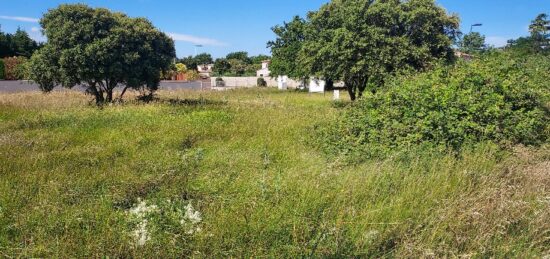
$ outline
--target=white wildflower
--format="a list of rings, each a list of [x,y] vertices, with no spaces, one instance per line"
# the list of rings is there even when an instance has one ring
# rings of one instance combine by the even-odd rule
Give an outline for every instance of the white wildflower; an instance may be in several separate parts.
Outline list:
[[[129,210],[129,213],[137,217],[141,217],[140,218],[144,217],[153,212],[155,212],[158,210],[157,206],[153,204],[153,205],[148,206],[145,200],[138,199],[138,204],[134,207]]]
[[[147,205],[147,202],[144,200],[138,199],[138,204],[134,207],[129,210],[128,213],[131,216],[132,220],[135,220],[139,222],[136,226],[136,229],[132,232],[135,241],[138,246],[143,246],[146,242],[150,240],[150,235],[147,229],[148,223],[147,217],[148,217],[153,213],[158,211],[158,207],[155,205]]]
[[[147,230],[147,223],[148,223],[146,219],[145,219],[139,223],[133,233],[135,241],[138,246],[144,246],[146,242],[150,240],[150,236]]]
[[[191,203],[190,203],[185,207],[186,211],[185,217],[191,221],[191,223],[196,224],[200,223],[202,220],[201,213],[198,211],[194,210],[194,209]]]
[[[198,224],[202,221],[201,213],[200,212],[195,210],[190,202],[185,208],[185,214],[183,217],[180,221],[180,223],[183,227],[187,228],[186,233],[187,234],[191,235],[197,232],[201,232],[201,230],[200,226],[195,226]]]

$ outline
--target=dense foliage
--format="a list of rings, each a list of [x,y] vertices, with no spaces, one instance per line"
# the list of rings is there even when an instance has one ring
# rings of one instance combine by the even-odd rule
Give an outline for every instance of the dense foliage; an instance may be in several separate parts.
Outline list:
[[[10,57],[17,56],[23,56],[28,58],[41,46],[36,41],[30,38],[27,32],[22,30],[19,27],[14,34],[5,33],[0,30],[0,58]]]
[[[375,156],[418,145],[436,146],[443,149],[460,150],[468,144],[489,141],[502,145],[513,144],[538,145],[546,141],[550,135],[549,98],[550,60],[543,56],[532,56],[524,58],[515,58],[507,53],[492,53],[471,63],[462,62],[454,66],[442,66],[430,72],[393,80],[387,83],[388,89],[373,95],[369,95],[346,112],[342,119],[325,133],[328,149],[333,152],[342,152],[363,157]]]
[[[291,22],[286,22],[282,25],[278,25],[272,28],[273,32],[277,35],[277,39],[273,41],[268,42],[267,46],[271,49],[273,57],[270,67],[272,75],[277,76],[287,76],[300,79],[304,78],[308,76],[308,71],[297,61],[299,57],[299,53],[302,47],[303,42],[305,39],[305,31],[306,21],[298,16],[295,16]]]
[[[20,56],[18,57],[8,57],[3,59],[3,65],[4,79],[9,80],[18,80],[27,79],[27,65],[28,59],[25,57]]]
[[[51,91],[55,86],[60,85],[70,88],[83,83],[87,88],[87,92],[93,95],[97,103],[113,101],[113,90],[120,85],[126,86],[120,95],[120,99],[128,88],[139,90],[155,91],[158,87],[160,80],[161,72],[168,70],[175,56],[174,40],[158,30],[147,20],[143,18],[132,18],[120,13],[114,13],[106,9],[100,8],[95,9],[82,4],[74,5],[61,5],[57,8],[49,10],[40,21],[48,41],[45,46],[34,54],[29,65],[31,79],[40,85],[42,91]]]

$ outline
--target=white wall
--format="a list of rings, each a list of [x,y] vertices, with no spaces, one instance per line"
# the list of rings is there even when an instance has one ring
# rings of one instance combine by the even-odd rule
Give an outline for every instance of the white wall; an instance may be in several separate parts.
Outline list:
[[[257,87],[257,79],[260,77],[221,77],[225,83],[225,87],[231,87],[235,88],[245,87],[243,88],[252,87]],[[278,87],[278,82],[277,78],[268,77],[264,77],[264,79],[267,83],[267,87]],[[300,82],[291,79],[287,79],[287,88],[297,88],[300,86]],[[211,82],[212,88],[216,86],[216,77],[211,77]]]

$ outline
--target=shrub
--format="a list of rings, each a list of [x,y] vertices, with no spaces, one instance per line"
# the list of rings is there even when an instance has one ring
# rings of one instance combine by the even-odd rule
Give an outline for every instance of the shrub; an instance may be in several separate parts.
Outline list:
[[[267,83],[265,79],[260,77],[260,78],[257,79],[257,86],[260,87],[267,87]]]
[[[0,59],[0,80],[3,80],[4,78],[4,63],[2,59]]]
[[[443,66],[422,74],[394,79],[389,82],[386,89],[374,95],[370,95],[348,109],[336,123],[320,131],[325,141],[322,145],[330,152],[343,152],[349,155],[363,158],[384,155],[396,150],[418,146],[436,147],[447,150],[459,151],[466,145],[481,142],[493,142],[503,146],[511,144],[537,145],[546,141],[550,133],[548,103],[550,75],[550,61],[541,57],[531,57],[515,59],[506,53],[492,53],[473,62],[462,62],[452,66]]]
[[[223,79],[224,78],[219,77],[217,78],[216,79],[216,87],[225,87],[225,83]]]
[[[198,80],[200,76],[198,72],[195,70],[189,70],[185,73],[186,75],[187,80],[191,81],[196,80]]]
[[[28,59],[24,57],[8,57],[3,59],[4,65],[4,78],[7,80],[20,80],[25,79],[27,78],[26,65]]]

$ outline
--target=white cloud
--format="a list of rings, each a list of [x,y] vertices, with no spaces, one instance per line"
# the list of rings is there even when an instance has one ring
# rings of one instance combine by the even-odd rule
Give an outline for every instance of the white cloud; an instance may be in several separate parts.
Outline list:
[[[28,33],[29,33],[29,37],[38,42],[46,42],[47,40],[47,39],[42,33],[41,29],[38,27],[32,27]]]
[[[39,19],[30,17],[26,17],[12,16],[4,16],[0,15],[0,19],[9,20],[24,22],[28,22],[37,23],[39,22]]]
[[[167,33],[173,40],[187,42],[198,45],[217,46],[226,46],[229,45],[225,43],[214,39],[204,38],[185,34],[173,33]]]
[[[496,47],[503,47],[507,45],[508,38],[497,36],[487,36],[486,39],[486,43],[489,45]]]

